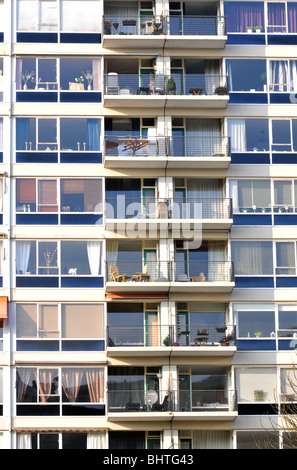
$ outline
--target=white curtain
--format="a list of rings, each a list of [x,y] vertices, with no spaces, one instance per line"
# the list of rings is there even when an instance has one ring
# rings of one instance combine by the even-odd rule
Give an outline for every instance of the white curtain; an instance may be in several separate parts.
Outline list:
[[[290,87],[289,91],[293,92],[297,92],[297,60],[291,60],[290,63]]]
[[[105,432],[101,432],[99,433],[89,433],[87,436],[87,449],[106,449],[106,434]]]
[[[107,240],[106,243],[106,259],[108,263],[108,265],[112,264],[116,265],[118,256],[118,252],[119,242],[116,240]]]
[[[219,65],[217,60],[206,60],[205,63],[205,71],[206,89],[206,93],[211,95],[214,94],[214,91],[216,87],[220,85],[220,80],[219,76],[220,74],[219,69]]]
[[[228,136],[230,137],[231,147],[231,152],[237,152],[246,151],[247,149],[246,133],[245,120],[243,119],[229,119],[228,122]]]
[[[191,156],[212,156],[217,150],[216,146],[220,141],[221,134],[220,127],[220,121],[217,119],[192,119],[186,119],[186,155]]]
[[[194,431],[193,436],[193,449],[230,449],[231,447],[230,433],[227,431]]]
[[[25,450],[32,449],[31,436],[31,434],[27,433],[19,433],[17,436],[17,449]]]
[[[101,81],[101,63],[100,59],[93,59],[92,62],[93,83],[93,89],[99,91],[100,91],[101,85],[100,87]]]
[[[231,180],[229,184],[230,188],[230,197],[232,200],[233,213],[235,213],[239,212],[238,190],[238,181],[236,180]]]
[[[224,281],[228,280],[226,269],[227,269],[225,261],[225,251],[226,249],[224,245],[219,242],[214,241],[210,243],[208,251],[208,259],[209,263],[208,268],[208,281]]]
[[[187,186],[187,193],[188,199],[191,204],[191,217],[199,218],[199,216],[203,218],[214,218],[222,216],[222,209],[223,187],[222,180],[212,179],[188,179]]]
[[[270,61],[270,79],[271,91],[278,91],[283,92],[288,91],[288,62],[286,61],[276,61],[272,60],[274,61]]]
[[[151,277],[151,281],[155,281],[158,276],[158,268],[156,251],[150,251],[146,252],[147,272]],[[166,274],[164,271],[163,276],[165,277],[169,276],[168,275],[166,270]],[[165,266],[163,266],[163,267],[162,271],[164,270]]]
[[[17,274],[26,274],[30,255],[31,243],[31,241],[18,241],[16,244],[16,270]]]
[[[88,241],[87,244],[87,248],[89,264],[91,275],[96,276],[101,272],[101,258],[102,246],[102,242],[94,241]]]

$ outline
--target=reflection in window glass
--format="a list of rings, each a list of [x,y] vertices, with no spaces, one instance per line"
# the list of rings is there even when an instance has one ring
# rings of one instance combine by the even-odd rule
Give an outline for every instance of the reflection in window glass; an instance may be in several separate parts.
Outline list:
[[[279,447],[278,435],[275,431],[271,432],[265,431],[239,431],[236,433],[237,439],[237,449],[257,449],[255,450],[262,449],[278,449]]]
[[[229,78],[230,91],[248,91],[252,90],[259,91],[264,91],[264,85],[266,86],[267,82],[266,73],[266,61],[261,59],[257,60],[251,59],[231,59],[226,61],[227,74]]]
[[[61,208],[62,212],[102,212],[102,180],[96,179],[97,180],[85,179],[63,179],[61,182]]]

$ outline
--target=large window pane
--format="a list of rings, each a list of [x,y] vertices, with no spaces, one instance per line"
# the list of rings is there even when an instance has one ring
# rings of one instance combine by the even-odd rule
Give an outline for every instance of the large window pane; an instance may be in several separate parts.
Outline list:
[[[266,76],[266,61],[261,59],[257,60],[249,59],[231,59],[226,61],[227,73],[229,77],[230,91],[251,91],[249,90],[263,91],[264,87],[267,83]]]
[[[54,275],[58,274],[58,263],[57,242],[41,242],[41,240],[38,244],[38,274],[45,275]]]
[[[61,270],[62,274],[70,274],[74,269],[77,275],[89,275],[98,276],[101,272],[102,243],[98,241],[61,241]]]
[[[274,310],[272,306],[268,304],[234,304],[233,309],[234,315],[237,316],[237,336],[240,338],[256,338],[255,332],[260,332],[262,337],[268,338],[271,337],[271,333],[275,333],[275,314]]]
[[[62,338],[104,338],[104,310],[102,305],[96,305],[66,304],[62,306]]]
[[[279,180],[281,181],[274,181],[274,204],[277,206],[282,207],[286,206],[291,207],[293,203],[292,192],[292,181],[286,181],[288,180],[283,181]]]
[[[295,262],[295,242],[276,242],[276,274],[283,275],[296,275]]]
[[[102,212],[102,180],[100,179],[93,180],[89,179],[66,179],[61,181],[61,210],[68,212]]]
[[[271,149],[275,151],[292,151],[291,142],[291,137],[290,120],[272,120],[272,144]]]
[[[60,61],[60,85],[62,90],[70,90],[72,91],[81,89],[82,90],[87,90],[90,83],[91,89],[96,90],[100,90],[100,79],[101,75],[100,70],[100,60],[96,59],[88,58],[79,58],[81,59],[73,58],[61,58]],[[80,84],[78,80],[81,77],[82,83]]]
[[[246,29],[249,26],[253,27],[261,25],[264,29],[264,2],[238,2],[224,2],[224,13],[227,18],[227,28],[228,32],[247,32]]]
[[[78,0],[61,0],[61,30],[63,31],[94,32],[99,31],[101,24],[102,19],[101,14],[101,10],[99,4],[99,0],[84,0],[83,2]]]
[[[266,275],[273,274],[273,269],[272,242],[267,241],[234,241],[231,243],[232,251],[232,258],[234,261],[234,270],[236,275]]]
[[[296,330],[297,332],[297,305],[280,305],[279,308],[279,328],[282,330]]]
[[[277,373],[276,368],[261,368],[251,367],[253,368],[244,367],[242,368],[236,368],[235,378],[236,376],[236,389],[238,393],[238,401],[243,403],[262,402],[269,402],[274,403],[276,398],[275,393],[277,385]]]
[[[79,119],[67,118],[61,118],[60,125],[60,131],[61,135],[60,145],[61,151],[100,151],[100,134],[99,119],[92,119],[94,118],[87,119],[83,118]]]
[[[18,338],[37,338],[37,304],[17,304],[16,309],[16,333]]]

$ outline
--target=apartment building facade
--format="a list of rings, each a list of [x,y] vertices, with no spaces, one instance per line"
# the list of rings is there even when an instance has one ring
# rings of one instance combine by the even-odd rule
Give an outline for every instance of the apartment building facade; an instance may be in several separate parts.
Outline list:
[[[290,447],[290,433],[280,428],[280,404],[297,400],[292,386],[297,340],[297,214],[297,2],[251,1],[81,0],[0,0],[0,127],[1,257],[0,446],[4,449],[240,449],[269,446]]]

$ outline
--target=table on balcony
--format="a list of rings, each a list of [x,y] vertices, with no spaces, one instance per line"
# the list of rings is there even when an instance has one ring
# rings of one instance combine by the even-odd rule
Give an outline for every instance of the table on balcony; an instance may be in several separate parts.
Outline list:
[[[124,144],[124,146],[123,150],[125,151],[131,149],[133,153],[134,156],[136,152],[142,148],[146,147],[149,143],[150,142],[146,139],[137,139],[135,136],[134,138],[124,139],[120,139],[118,140],[119,144]]]
[[[202,93],[203,89],[204,88],[192,88],[188,91],[193,95],[198,95]]]

